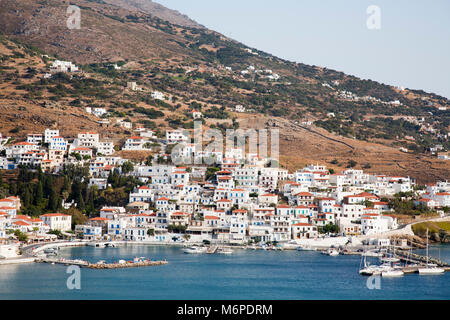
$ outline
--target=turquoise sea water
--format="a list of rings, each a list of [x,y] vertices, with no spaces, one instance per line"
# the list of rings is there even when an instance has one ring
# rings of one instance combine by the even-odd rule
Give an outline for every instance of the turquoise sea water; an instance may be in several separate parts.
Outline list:
[[[109,270],[81,269],[81,290],[67,290],[66,282],[70,274],[66,274],[67,267],[61,265],[37,264],[0,266],[0,299],[162,299],[166,300],[226,299],[273,300],[324,299],[450,299],[450,272],[436,276],[420,276],[416,274],[406,275],[400,278],[381,279],[381,290],[369,290],[366,285],[367,278],[359,275],[358,271],[361,260],[359,256],[346,256],[330,257],[314,252],[285,251],[281,252],[269,251],[235,250],[234,255],[191,255],[183,254],[180,248],[151,246],[125,246],[117,248],[106,248],[80,247],[61,250],[60,256],[67,258],[79,258],[93,262],[104,260],[110,262],[144,256],[154,260],[167,259],[170,263],[164,266]],[[440,246],[441,259],[450,262],[450,246]],[[438,248],[432,248],[429,255],[438,256]]]

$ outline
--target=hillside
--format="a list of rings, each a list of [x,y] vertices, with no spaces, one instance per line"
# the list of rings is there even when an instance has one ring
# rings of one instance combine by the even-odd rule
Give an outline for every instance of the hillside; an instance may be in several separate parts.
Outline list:
[[[187,16],[182,14],[177,11],[169,9],[151,0],[103,0],[103,2],[121,7],[126,9],[133,10],[139,10],[146,13],[150,14],[161,19],[180,26],[188,27],[203,28],[203,26],[194,21]]]
[[[427,149],[438,144],[449,150],[448,134],[450,123],[449,100],[434,94],[408,89],[404,90],[324,68],[286,61],[244,45],[199,25],[180,14],[145,0],[72,0],[81,10],[81,30],[66,27],[68,1],[44,0],[3,0],[0,9],[0,31],[4,34],[0,46],[0,109],[1,133],[18,138],[52,124],[64,125],[63,135],[71,136],[78,128],[91,127],[119,141],[130,133],[115,126],[101,127],[95,118],[84,113],[84,106],[106,106],[115,118],[127,119],[161,132],[170,127],[192,127],[190,111],[195,108],[203,111],[207,125],[224,129],[238,126],[265,127],[268,121],[275,121],[283,128],[281,147],[283,164],[291,168],[312,161],[338,162],[344,167],[350,159],[355,159],[357,166],[378,173],[411,175],[422,181],[450,178],[450,170],[446,162],[432,159]],[[72,61],[81,66],[83,73],[73,77],[58,75],[50,79],[43,79],[53,57]],[[163,91],[170,99],[163,102],[151,99],[151,90]],[[126,83],[135,80],[143,91],[127,91]],[[234,105],[245,105],[248,113],[234,113]],[[305,130],[298,126],[306,122],[314,123]],[[121,70],[113,68],[110,63],[120,64]],[[409,149],[409,153],[399,151],[400,147]],[[350,148],[339,141],[348,141]]]

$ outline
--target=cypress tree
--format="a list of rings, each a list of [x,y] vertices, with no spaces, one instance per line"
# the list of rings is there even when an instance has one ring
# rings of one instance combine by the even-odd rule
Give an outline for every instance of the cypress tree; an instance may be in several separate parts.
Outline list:
[[[49,198],[47,206],[47,210],[52,212],[56,212],[58,210],[59,206],[59,202],[58,197],[55,191],[52,189],[50,192]]]
[[[40,181],[36,184],[34,200],[34,205],[39,206],[42,202],[44,198],[43,193],[43,189],[42,182]]]

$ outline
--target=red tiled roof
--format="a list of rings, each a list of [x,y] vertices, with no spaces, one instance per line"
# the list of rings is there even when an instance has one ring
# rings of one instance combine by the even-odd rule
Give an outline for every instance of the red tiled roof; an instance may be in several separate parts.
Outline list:
[[[41,217],[49,217],[64,216],[68,216],[70,215],[66,215],[61,213],[53,213],[49,214],[45,214],[40,216]]]
[[[91,221],[107,221],[110,219],[100,217],[97,217],[89,219]]]
[[[24,226],[29,226],[30,224],[23,221],[19,221],[21,220],[17,221],[15,221],[11,224],[15,225]]]

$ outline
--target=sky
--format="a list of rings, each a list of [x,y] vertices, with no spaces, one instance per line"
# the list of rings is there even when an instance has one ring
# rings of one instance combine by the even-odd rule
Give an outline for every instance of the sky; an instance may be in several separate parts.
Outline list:
[[[243,0],[154,0],[166,7],[180,11],[201,24],[247,45],[288,60],[333,69],[365,79],[370,79],[391,85],[400,86],[412,89],[420,89],[450,98],[450,0],[421,1],[417,0]],[[368,7],[373,5],[379,7],[379,20],[373,11],[367,12]],[[381,27],[378,29],[369,29],[367,19],[371,27]]]

